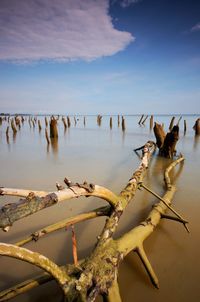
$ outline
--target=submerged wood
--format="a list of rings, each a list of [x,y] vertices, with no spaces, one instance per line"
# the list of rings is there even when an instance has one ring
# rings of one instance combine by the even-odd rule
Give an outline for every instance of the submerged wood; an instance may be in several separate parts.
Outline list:
[[[150,130],[154,129],[153,128],[153,115],[151,115],[150,120]]]
[[[110,129],[112,129],[112,123],[113,125],[112,121],[112,117],[110,117]]]
[[[13,118],[11,121],[11,127],[14,135],[15,133],[16,135],[17,131],[14,120]]]
[[[155,122],[154,128],[154,132],[156,139],[156,143],[159,149],[159,154],[162,156],[169,158],[173,158],[176,152],[176,145],[179,138],[179,126],[177,125],[173,126],[172,130],[166,134],[165,133],[162,126],[160,124],[156,123]]]
[[[146,116],[142,122],[140,122],[144,125],[148,117],[148,115],[146,115]]]
[[[142,158],[139,166],[133,174],[128,183],[118,196],[107,189],[85,183],[81,184],[74,184],[66,179],[65,182],[68,186],[67,190],[61,188],[56,194],[57,200],[62,200],[83,195],[88,196],[98,196],[108,201],[110,205],[108,214],[109,216],[93,250],[90,256],[82,261],[73,266],[74,274],[69,273],[68,266],[61,268],[47,258],[40,254],[20,247],[15,245],[0,243],[0,255],[14,257],[33,264],[39,267],[49,273],[31,280],[26,281],[22,284],[7,290],[0,293],[0,301],[4,301],[9,298],[13,297],[45,282],[55,279],[62,289],[65,297],[65,301],[71,302],[80,301],[94,301],[98,295],[104,296],[104,301],[116,302],[120,302],[121,300],[117,278],[119,265],[124,258],[129,252],[133,251],[137,252],[153,284],[159,288],[158,279],[148,259],[143,247],[143,242],[154,230],[160,221],[167,208],[167,206],[161,201],[154,206],[146,220],[141,223],[118,239],[113,239],[113,235],[118,225],[121,216],[128,204],[133,198],[137,189],[143,180],[150,161],[151,155],[156,145],[152,142],[147,142],[142,150]],[[184,160],[182,157],[172,163],[165,172],[166,186],[166,192],[163,198],[169,206],[175,192],[175,188],[170,180],[169,173],[173,167]],[[1,195],[27,196],[27,193],[31,190],[21,190],[5,188],[1,188]],[[47,192],[37,191],[37,195],[41,198],[45,198]],[[56,229],[57,226],[52,229]]]
[[[58,138],[58,133],[57,124],[57,120],[53,117],[52,116],[50,123],[50,137],[53,138]]]
[[[138,123],[140,125],[143,119],[144,115],[142,115]]]
[[[184,121],[184,135],[186,134],[187,128],[187,124],[185,119]]]
[[[126,129],[125,123],[125,119],[122,115],[122,124],[121,122],[122,128],[123,133]]]
[[[169,129],[171,131],[174,125],[174,123],[175,117],[173,116],[170,122]]]
[[[200,135],[200,118],[198,118],[195,123],[193,127],[194,131],[195,131],[195,135]]]

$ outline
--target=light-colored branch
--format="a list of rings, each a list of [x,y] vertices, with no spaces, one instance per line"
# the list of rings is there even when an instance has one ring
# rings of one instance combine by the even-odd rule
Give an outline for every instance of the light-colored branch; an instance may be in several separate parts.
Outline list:
[[[62,190],[58,191],[49,192],[45,191],[38,191],[22,189],[8,188],[1,187],[0,190],[0,195],[8,195],[13,196],[26,197],[31,193],[38,197],[44,197],[51,194],[55,194],[57,196],[58,202],[59,202],[82,196],[85,196],[90,197],[88,196],[98,197],[103,199],[107,201],[113,206],[118,202],[118,198],[117,197],[113,192],[106,188],[102,186],[96,185],[94,185],[94,189],[93,192],[89,192],[85,189],[81,187],[78,187],[80,186],[75,184],[70,187],[71,188],[66,188]]]
[[[149,276],[152,283],[157,289],[159,288],[159,284],[158,279],[153,269],[151,264],[148,259],[144,250],[143,245],[142,245],[138,247],[137,247],[135,251],[138,255],[144,266]]]
[[[44,270],[48,273],[53,276],[53,277],[60,285],[64,292],[64,290],[66,285],[70,280],[70,278],[65,271],[59,268],[56,264],[46,257],[36,252],[33,252],[27,249],[10,244],[0,243],[0,255],[18,259],[27,262],[36,266]]]
[[[125,256],[131,251],[136,249],[142,245],[144,241],[153,231],[155,227],[159,224],[161,217],[162,213],[163,215],[167,209],[167,206],[161,201],[157,204],[156,204],[145,221],[141,223],[138,227],[136,227],[127,233],[117,240],[118,248],[121,253]],[[170,190],[167,190],[167,191],[163,197],[163,199],[168,205],[170,204],[176,190],[175,186],[171,185]],[[173,167],[184,160],[183,156],[182,158],[177,160],[173,163]],[[170,171],[171,169],[167,170]]]
[[[51,206],[59,202],[82,196],[92,196],[99,197],[105,200],[114,208],[119,205],[119,198],[114,193],[107,189],[103,187],[96,185],[91,188],[87,185],[73,184],[69,188],[45,194],[45,196],[43,191],[39,193],[39,191],[34,192],[30,190],[28,195],[25,199],[21,199],[17,202],[12,204],[7,204],[0,208],[0,226],[3,230],[8,231],[8,229],[14,222],[32,214],[47,207]],[[27,194],[27,190],[20,190],[4,188],[1,188],[0,195],[7,195],[7,193],[14,196],[18,195]]]
[[[92,211],[68,218],[51,225],[50,225],[35,232],[26,238],[16,243],[15,244],[15,245],[20,246],[22,246],[29,242],[33,241],[32,240],[36,241],[40,238],[48,234],[61,229],[80,222],[91,219],[101,216],[105,216],[109,215],[110,210],[110,206],[106,206],[106,207],[99,208]]]

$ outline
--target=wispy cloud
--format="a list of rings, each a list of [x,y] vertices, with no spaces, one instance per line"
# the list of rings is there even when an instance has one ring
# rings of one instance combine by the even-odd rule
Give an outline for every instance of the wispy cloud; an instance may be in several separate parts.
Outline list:
[[[200,31],[200,22],[199,22],[191,28],[191,32],[193,32]]]
[[[125,8],[126,7],[131,6],[129,5],[135,4],[141,1],[142,0],[124,0],[120,1],[121,6]]]
[[[143,0],[111,0],[111,4],[114,4],[118,2],[119,3],[121,7],[125,8],[130,6],[131,5],[135,4],[142,1]]]
[[[32,60],[39,60],[50,59],[63,61],[80,59],[87,60],[92,60],[100,57],[113,55],[126,48],[126,46],[135,40],[131,33],[115,29],[112,23],[112,20],[109,14],[109,0],[28,0],[2,0],[0,3],[0,60],[19,60],[24,62]]]

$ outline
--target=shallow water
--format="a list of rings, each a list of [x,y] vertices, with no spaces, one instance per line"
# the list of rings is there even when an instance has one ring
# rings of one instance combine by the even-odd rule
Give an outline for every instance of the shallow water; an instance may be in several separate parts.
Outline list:
[[[103,117],[101,127],[96,124],[96,116],[87,116],[85,128],[83,122],[83,117],[79,117],[75,127],[73,117],[71,126],[65,133],[61,119],[59,121],[59,141],[47,147],[44,130],[45,126],[43,117],[39,117],[42,122],[42,130],[40,134],[37,125],[33,129],[26,120],[14,139],[10,133],[8,143],[5,132],[8,123],[4,121],[0,128],[0,186],[51,191],[55,190],[56,181],[61,183],[66,176],[73,181],[82,183],[84,180],[107,187],[117,193],[122,189],[139,163],[139,159],[132,150],[142,145],[148,140],[155,138],[149,127],[149,118],[143,127],[138,125],[139,116],[126,116],[126,131],[122,132],[117,123],[117,116],[113,117],[113,129],[109,129],[109,117]],[[129,254],[121,266],[119,276],[121,294],[124,302],[141,301],[168,301],[175,302],[198,301],[200,297],[199,283],[200,267],[199,253],[200,249],[199,231],[200,193],[200,137],[195,137],[192,127],[198,116],[184,116],[180,122],[180,137],[177,147],[177,151],[182,153],[186,159],[179,176],[175,179],[177,187],[177,192],[174,199],[174,207],[190,222],[189,226],[191,233],[188,235],[180,224],[170,221],[162,221],[156,230],[145,242],[145,249],[159,279],[160,287],[159,291],[153,288],[136,254]],[[104,205],[104,201],[92,198],[81,198],[64,202],[39,212],[15,223],[8,233],[0,232],[0,241],[14,243],[42,227],[78,213]],[[26,247],[39,252],[53,260],[60,265],[72,261],[71,235],[70,230],[61,230],[45,237],[36,242],[27,244]],[[130,229],[146,217],[156,199],[145,191],[138,191],[135,197],[122,217],[116,237]],[[28,264],[10,258],[0,257],[0,288],[3,289],[36,275],[40,270]],[[83,222],[75,226],[78,245],[78,257],[82,258],[89,254],[103,226],[105,219],[101,217],[89,222]],[[48,284],[13,299],[13,301],[55,301],[61,301],[61,292],[55,282]],[[154,155],[145,179],[147,185],[160,194],[164,192],[162,171],[170,161]],[[154,116],[154,121],[162,123],[168,128],[171,116]],[[1,198],[1,204],[16,200],[5,196]],[[183,119],[187,119],[187,133],[183,133]],[[173,173],[174,179],[177,173]]]

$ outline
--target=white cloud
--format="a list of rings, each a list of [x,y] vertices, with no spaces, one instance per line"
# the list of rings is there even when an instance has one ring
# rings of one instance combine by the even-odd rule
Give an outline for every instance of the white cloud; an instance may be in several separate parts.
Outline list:
[[[192,33],[193,32],[198,31],[200,31],[200,22],[198,23],[191,28]]]
[[[135,4],[141,1],[142,0],[111,0],[111,4],[115,4],[117,1],[121,6],[121,7],[125,8],[130,6],[131,5]]]
[[[80,59],[87,60],[92,60],[100,57],[113,55],[122,50],[130,43],[134,41],[134,37],[128,32],[118,30],[113,27],[112,20],[109,14],[109,0],[27,0],[1,0],[0,5],[0,60],[19,60],[23,62],[33,60],[59,60],[63,61]]]

